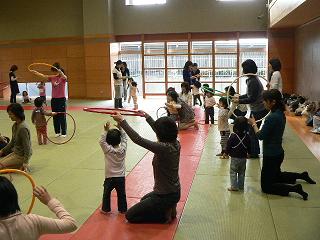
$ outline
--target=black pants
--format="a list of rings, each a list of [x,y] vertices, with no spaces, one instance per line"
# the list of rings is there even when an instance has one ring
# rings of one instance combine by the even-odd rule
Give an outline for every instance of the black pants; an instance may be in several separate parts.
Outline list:
[[[256,156],[259,154],[260,154],[260,150],[259,141],[254,131],[253,127],[249,127],[249,134],[251,145],[251,155]],[[265,109],[265,110],[257,112],[251,111],[250,116],[252,116],[257,120],[258,120],[264,117],[268,112],[269,111]],[[257,123],[257,127],[259,128],[261,126],[262,122],[261,121]]]
[[[67,127],[66,119],[66,115],[64,114],[58,114],[55,116],[53,116],[54,129],[56,134],[59,134],[66,135]],[[51,107],[53,112],[66,112],[66,98],[52,98],[51,101]]]
[[[110,199],[111,193],[113,189],[116,189],[117,194],[118,206],[118,211],[121,212],[126,212],[127,210],[127,205],[125,187],[125,177],[112,177],[110,178],[106,178],[104,182],[104,188],[102,206],[102,210],[106,212],[112,211],[111,210],[110,203]]]
[[[205,124],[209,124],[209,118],[210,116],[211,124],[214,124],[214,107],[206,107],[205,110]]]
[[[114,108],[123,108],[122,102],[122,98],[121,98],[116,99],[115,97],[114,102]]]
[[[180,191],[175,193],[165,194],[158,194],[151,192],[145,195],[140,201],[140,202],[135,205],[128,210],[126,214],[126,218],[129,222],[134,223],[164,223],[167,221],[166,214],[167,211],[178,203],[180,199]]]
[[[10,103],[16,103],[16,97],[17,93],[11,93],[10,98]]]
[[[200,99],[200,94],[196,94],[198,95],[193,95],[193,105],[195,106],[197,103],[197,101],[198,99],[200,104],[198,105],[202,106],[201,97]]]
[[[295,184],[297,179],[301,176],[299,173],[287,172],[281,172],[281,165],[283,161],[284,157],[284,152],[280,155],[276,156],[263,156],[263,165],[261,173],[261,185],[262,191],[266,193],[284,196],[288,196],[289,192],[292,192],[292,188],[293,188],[292,184]]]

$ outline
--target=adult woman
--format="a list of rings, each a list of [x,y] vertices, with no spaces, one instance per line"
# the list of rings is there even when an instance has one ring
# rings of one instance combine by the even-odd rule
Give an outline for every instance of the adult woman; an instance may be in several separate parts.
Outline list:
[[[18,69],[17,65],[12,65],[10,69],[9,76],[10,86],[11,94],[10,99],[10,103],[16,103],[16,95],[20,93],[18,85],[17,78],[15,73]]]
[[[301,179],[311,184],[317,183],[310,178],[308,172],[299,173],[289,172],[281,172],[281,167],[284,157],[284,151],[282,147],[282,140],[286,122],[286,118],[284,113],[285,109],[285,106],[282,100],[282,95],[278,89],[273,89],[263,92],[263,98],[265,107],[272,112],[265,120],[264,124],[260,130],[258,128],[254,118],[250,118],[249,122],[252,126],[258,138],[263,141],[263,164],[261,174],[261,187],[263,192],[270,194],[274,194],[284,196],[288,196],[290,192],[295,192],[301,195],[305,201],[309,195],[303,191],[301,184],[295,184],[297,179]]]
[[[184,66],[183,73],[183,79],[184,81],[189,83],[190,86],[193,85],[194,81],[197,77],[196,76],[192,76],[193,64],[191,61],[187,61]]]
[[[123,93],[124,101],[126,101],[127,97],[128,81],[129,75],[130,77],[130,72],[128,68],[127,69],[127,64],[126,62],[122,62],[123,66],[121,69],[122,76],[127,78],[124,78],[123,81]]]
[[[39,76],[43,78],[47,79],[48,82],[51,82],[52,86],[52,95],[51,104],[52,112],[66,112],[66,97],[65,86],[67,81],[67,77],[64,73],[64,70],[63,70],[58,62],[57,62],[52,65],[51,71],[55,74],[57,74],[55,76],[47,77],[42,74],[35,72],[34,73]],[[66,115],[62,114],[58,114],[54,116],[53,115],[53,120],[54,128],[56,136],[57,137],[61,136],[61,137],[65,138],[67,133],[67,128]]]
[[[269,67],[271,67],[270,80],[270,81],[267,86],[269,90],[270,89],[276,89],[282,92],[282,79],[280,71],[281,71],[281,63],[279,59],[271,59],[269,62]]]
[[[233,103],[246,104],[250,104],[250,115],[257,119],[260,119],[265,116],[268,112],[265,108],[263,102],[262,94],[263,90],[263,86],[259,79],[255,76],[249,76],[246,81],[247,87],[247,93],[238,97],[233,98]],[[251,153],[250,158],[258,158],[260,151],[259,142],[252,128],[249,129],[249,134],[251,141]],[[242,63],[243,73],[246,74],[257,74],[257,68],[256,64],[253,60],[249,59]],[[257,123],[260,128],[261,122]]]
[[[0,165],[0,169],[7,168],[22,168],[28,171],[28,163],[30,158],[32,154],[31,142],[30,131],[25,121],[25,117],[24,110],[20,104],[16,103],[11,103],[7,108],[7,112],[11,120],[15,122],[12,127],[12,138],[10,142],[0,151]],[[5,157],[1,157],[5,155]]]
[[[64,208],[58,200],[51,197],[44,187],[36,187],[33,192],[35,196],[53,212],[60,219],[55,219],[39,216],[40,215],[30,214],[26,215],[21,212],[18,202],[18,197],[17,192],[14,186],[7,178],[0,176],[0,239],[14,240],[32,240],[37,239],[44,234],[67,233],[76,230],[76,222],[68,212]]]
[[[123,62],[120,60],[114,63],[116,64],[115,67],[112,72],[113,73],[114,87],[114,93],[115,91],[114,98],[114,108],[122,108],[122,94],[123,84],[123,80],[127,78],[126,76],[122,76],[121,69],[123,66]]]

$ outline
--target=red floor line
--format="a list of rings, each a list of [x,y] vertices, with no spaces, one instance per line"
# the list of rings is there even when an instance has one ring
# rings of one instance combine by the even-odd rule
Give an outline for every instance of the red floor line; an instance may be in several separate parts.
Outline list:
[[[91,239],[99,240],[100,239],[126,239],[130,240],[143,239],[154,239],[169,240],[173,239],[183,210],[193,181],[200,159],[208,133],[208,126],[200,126],[200,130],[198,131],[192,129],[180,132],[179,136],[181,147],[180,170],[180,178],[182,191],[181,198],[177,208],[178,215],[176,220],[170,224],[131,224],[127,223],[123,215],[117,212],[116,194],[112,194],[112,213],[106,216],[101,214],[98,209],[93,213],[74,235],[66,235],[64,239],[80,240]],[[128,207],[132,206],[139,201],[141,197],[152,190],[153,182],[152,159],[153,155],[150,151],[143,158],[126,177],[126,187]],[[203,112],[196,108],[198,114],[202,116]],[[47,240],[51,238],[43,237],[42,240]]]

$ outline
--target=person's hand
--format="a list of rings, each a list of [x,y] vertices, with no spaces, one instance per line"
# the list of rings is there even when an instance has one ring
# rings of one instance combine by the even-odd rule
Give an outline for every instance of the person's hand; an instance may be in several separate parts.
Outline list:
[[[248,119],[248,122],[251,126],[256,125],[256,121],[254,117],[252,117]]]
[[[115,121],[119,123],[123,121],[124,119],[124,117],[118,112],[117,112],[113,115],[110,116],[115,120]]]
[[[33,191],[33,193],[43,204],[47,205],[52,198],[45,188],[42,186],[40,187],[36,186]]]
[[[109,131],[110,127],[110,122],[107,122],[104,126],[104,130],[107,131]]]
[[[148,113],[144,112],[146,111],[140,110],[137,112],[143,115],[142,116],[146,118],[147,117],[149,116]]]
[[[55,116],[59,113],[56,112],[52,112],[52,116]]]
[[[29,165],[26,163],[24,163],[21,168],[21,170],[27,173],[31,172],[30,171]]]

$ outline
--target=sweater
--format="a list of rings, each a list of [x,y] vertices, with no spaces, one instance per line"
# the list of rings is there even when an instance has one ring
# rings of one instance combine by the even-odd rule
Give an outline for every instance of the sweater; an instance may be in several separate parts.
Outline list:
[[[30,158],[32,154],[31,142],[30,131],[25,121],[24,121],[19,124],[15,123],[12,127],[12,138],[11,140],[6,147],[2,149],[5,155],[10,154],[8,153],[13,152],[19,156],[23,156],[23,161],[24,163],[28,163]]]
[[[127,138],[125,132],[121,129],[120,128],[121,136],[121,141],[120,146],[116,147],[114,147],[106,142],[107,131],[103,133],[99,142],[100,146],[102,149],[104,153],[105,157],[105,176],[106,178],[117,177],[124,177],[125,175],[125,160],[127,148]]]
[[[232,133],[229,138],[227,144],[227,152],[229,156],[237,158],[247,158],[247,154],[251,154],[251,149],[250,138],[248,134],[242,135],[240,135],[240,136],[235,133]]]
[[[283,153],[282,140],[286,122],[285,116],[283,112],[279,110],[277,110],[273,112],[268,116],[267,116],[261,129],[258,133],[257,131],[257,136],[259,140],[263,140],[263,155],[266,156],[275,156],[279,155]]]
[[[17,213],[5,218],[0,218],[0,240],[34,240],[39,239],[40,236],[44,234],[58,234],[72,232],[77,228],[75,219],[66,211],[60,202],[56,199],[51,199],[48,204],[48,208],[54,213],[55,213],[58,219],[54,219],[32,214],[27,215],[20,212]]]
[[[126,120],[121,121],[121,126],[128,135],[133,142],[142,147],[145,148],[154,153],[153,162],[152,160],[154,179],[154,185],[153,189],[155,193],[160,194],[166,194],[180,192],[179,168],[180,154],[180,144],[178,140],[171,142],[156,142],[148,140],[143,138],[130,127]],[[146,120],[154,131],[154,120],[149,115]]]
[[[276,89],[280,91],[281,93],[282,91],[282,78],[280,72],[281,71],[274,71],[271,76],[270,85],[270,89]]]
[[[33,110],[31,118],[33,124],[37,127],[42,127],[47,125],[46,119],[45,116],[52,116],[52,113],[47,112],[41,107],[39,108],[37,107]]]

